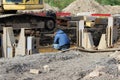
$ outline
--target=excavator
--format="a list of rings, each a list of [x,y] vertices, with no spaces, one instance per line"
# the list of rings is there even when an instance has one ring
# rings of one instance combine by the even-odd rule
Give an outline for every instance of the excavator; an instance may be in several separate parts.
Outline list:
[[[39,10],[44,8],[44,0],[0,0],[0,32],[2,32],[4,26],[5,27],[13,27],[15,31],[16,30],[19,30],[21,28],[31,29],[34,31],[27,31],[29,32],[33,32],[46,31],[50,31],[54,29],[56,24],[55,17],[50,15],[53,13],[52,12],[45,16],[35,15],[37,14],[31,13],[17,13],[18,10],[35,10],[35,9]]]
[[[40,9],[44,8],[44,4],[43,0],[0,0],[1,13],[2,12],[16,12],[18,10],[23,10],[36,9]]]

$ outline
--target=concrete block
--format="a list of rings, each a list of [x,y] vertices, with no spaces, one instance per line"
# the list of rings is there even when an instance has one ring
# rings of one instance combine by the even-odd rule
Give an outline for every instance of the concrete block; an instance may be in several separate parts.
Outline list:
[[[27,45],[27,53],[28,55],[33,54],[33,50],[32,52],[33,48],[33,37],[35,36],[30,36],[28,37],[27,38],[27,43],[26,41]]]
[[[85,34],[84,32],[83,41],[83,47],[86,49],[93,49],[94,44],[93,39],[91,33],[86,32]]]
[[[2,53],[3,51],[2,56],[6,58],[7,56],[7,36],[6,38],[7,32],[7,28],[4,27],[3,30],[3,35],[2,40],[3,44],[2,45],[3,49]]]
[[[106,29],[107,41],[107,47],[112,47],[113,45],[113,17],[109,17],[108,20],[108,25]]]
[[[33,36],[29,36],[28,38],[27,36],[27,53],[28,55],[36,53],[38,53],[39,49],[39,38]]]
[[[113,17],[108,17],[108,27],[113,27]]]
[[[43,68],[45,72],[49,72],[50,71],[50,67],[48,65],[44,65],[46,66],[43,66]]]
[[[81,20],[77,22],[77,32],[76,30],[77,34],[77,43],[79,47],[82,47],[83,43],[83,39],[84,27],[84,20]]]
[[[106,49],[107,48],[106,39],[106,35],[104,34],[102,34],[98,47],[98,49]]]
[[[38,74],[42,72],[41,71],[37,69],[30,69],[30,73],[34,74]]]
[[[3,47],[3,57],[8,58],[12,58],[14,54],[14,48],[15,40],[13,32],[13,28],[11,27],[4,27],[3,30],[3,40],[2,38],[3,45],[2,43]]]
[[[79,30],[83,30],[84,28],[84,20],[80,20],[79,23]]]
[[[20,55],[26,55],[26,43],[25,30],[24,28],[21,28],[21,31],[19,39],[18,44],[15,51],[15,56]]]

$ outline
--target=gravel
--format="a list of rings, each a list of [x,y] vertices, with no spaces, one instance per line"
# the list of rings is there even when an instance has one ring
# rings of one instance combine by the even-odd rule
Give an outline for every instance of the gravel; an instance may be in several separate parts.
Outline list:
[[[120,63],[114,59],[108,56],[114,52],[104,53],[92,53],[82,52],[75,50],[70,50],[72,51],[63,52],[65,53],[60,52],[52,53],[46,53],[36,54],[24,56],[19,56],[12,58],[6,58],[8,59],[2,58],[0,60],[0,80],[120,80],[120,72],[117,67],[118,63],[119,65]],[[99,76],[92,77],[88,77],[89,74],[93,71],[94,71],[97,70],[101,73]],[[41,71],[41,73],[37,74],[32,74],[30,73],[30,69],[36,69]],[[50,71],[45,71],[42,67],[46,65],[49,66]],[[86,77],[87,75],[87,79]]]

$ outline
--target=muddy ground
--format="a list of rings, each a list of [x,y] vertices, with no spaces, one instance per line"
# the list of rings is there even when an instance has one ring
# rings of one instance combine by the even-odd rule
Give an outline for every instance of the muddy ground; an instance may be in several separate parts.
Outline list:
[[[42,54],[37,54],[25,56],[19,56],[12,58],[14,59],[9,59],[1,58],[0,61],[0,80],[120,80],[120,72],[118,68],[118,66],[120,63],[120,62],[109,56],[114,53],[116,52],[96,53],[92,53],[82,52],[74,50],[73,50],[62,53],[64,52],[58,52]],[[40,72],[41,73],[37,74],[30,73],[30,69],[36,69],[40,71]],[[44,69],[44,65],[45,67],[47,64],[47,68]]]

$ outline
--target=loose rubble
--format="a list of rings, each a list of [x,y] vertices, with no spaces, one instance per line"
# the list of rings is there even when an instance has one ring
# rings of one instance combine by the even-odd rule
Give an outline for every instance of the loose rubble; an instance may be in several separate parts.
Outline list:
[[[83,13],[84,12],[85,13],[86,11],[86,15],[88,12],[93,13],[103,13],[112,14],[116,14],[120,13],[120,6],[116,6],[106,5],[102,5],[97,2],[94,0],[75,0],[75,1],[65,8],[62,10],[65,12],[69,12],[75,15],[80,14],[78,13]]]
[[[71,51],[55,53],[37,54],[26,56],[18,56],[13,58],[6,58],[8,59],[2,58],[0,60],[0,80],[120,80],[120,62],[109,56],[112,54],[114,54],[114,52],[104,53],[92,53],[82,52],[74,50],[71,50]],[[118,52],[120,53],[119,50]]]

